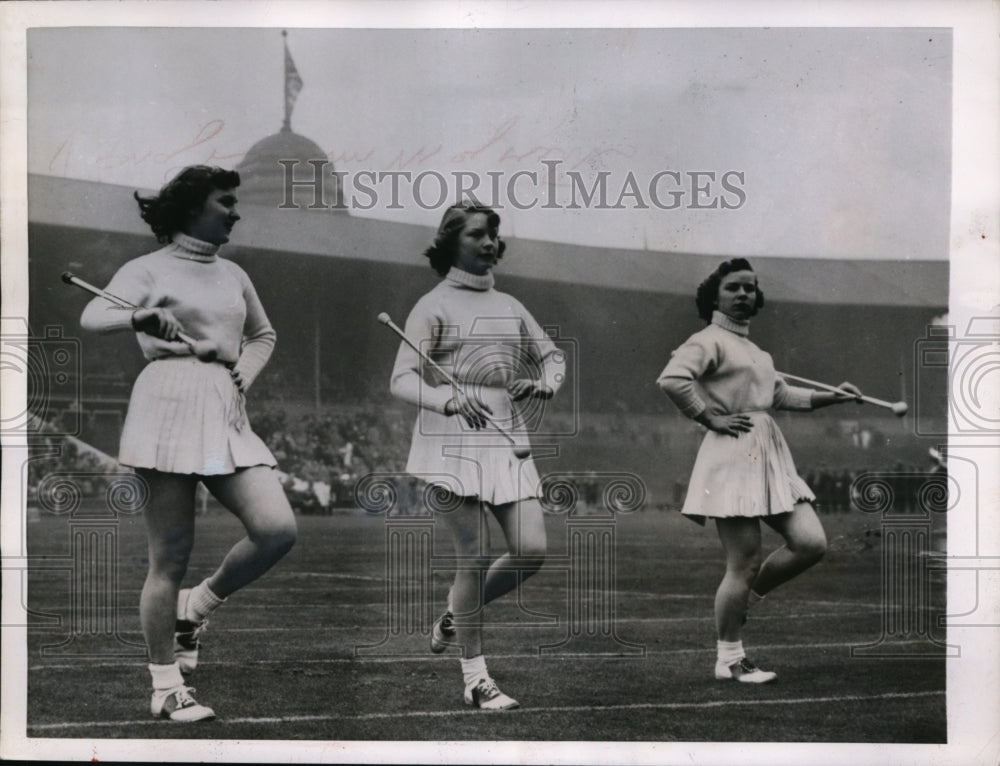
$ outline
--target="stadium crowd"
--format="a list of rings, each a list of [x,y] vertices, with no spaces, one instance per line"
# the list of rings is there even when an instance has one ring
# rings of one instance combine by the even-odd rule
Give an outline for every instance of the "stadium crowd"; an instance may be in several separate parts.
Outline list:
[[[286,492],[295,511],[306,514],[327,514],[338,508],[356,508],[354,489],[359,479],[370,474],[402,474],[411,424],[406,410],[372,404],[320,410],[297,408],[278,400],[256,407],[252,416],[254,427],[276,457]],[[845,513],[857,508],[858,502],[852,487],[859,476],[876,472],[883,474],[900,511],[919,511],[918,493],[926,477],[941,470],[941,462],[932,458],[928,465],[897,462],[879,466],[848,466],[826,461],[804,469],[802,475],[817,496],[817,510],[826,513]],[[78,474],[83,497],[102,496],[110,477],[120,470],[113,459],[75,438],[58,436],[65,431],[61,426],[59,412],[32,438],[26,472],[30,500],[42,480],[53,472]],[[622,423],[620,418],[590,418],[577,439],[602,443],[618,438],[630,443],[638,439],[641,423]],[[576,497],[583,506],[596,507],[601,501],[602,480],[600,474],[588,469],[561,471],[572,476]],[[676,511],[683,503],[687,484],[677,478],[659,498],[649,497],[651,507]],[[662,448],[669,446],[669,435],[651,428],[645,439]],[[572,432],[569,416],[557,414],[556,431]],[[418,501],[419,490],[407,485],[402,506]]]

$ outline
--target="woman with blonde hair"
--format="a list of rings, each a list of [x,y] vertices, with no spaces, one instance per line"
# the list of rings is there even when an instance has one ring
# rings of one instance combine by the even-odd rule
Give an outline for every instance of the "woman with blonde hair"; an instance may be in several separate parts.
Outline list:
[[[505,244],[498,235],[500,218],[492,209],[475,205],[457,205],[445,210],[434,244],[424,253],[443,280],[417,302],[406,321],[405,334],[460,383],[460,389],[452,386],[422,362],[421,356],[405,343],[401,343],[390,383],[394,395],[419,407],[406,470],[433,487],[435,515],[450,529],[458,561],[446,611],[433,626],[431,651],[441,652],[451,643],[461,646],[465,703],[484,710],[503,710],[519,706],[514,699],[500,691],[487,670],[483,652],[482,609],[485,604],[510,591],[541,568],[546,554],[546,535],[539,495],[539,475],[531,458],[519,459],[508,441],[489,421],[507,428],[519,445],[527,445],[528,435],[512,403],[531,398],[549,399],[563,382],[566,367],[562,353],[519,300],[494,288],[493,270],[504,253]],[[491,562],[487,511],[491,512],[503,531],[509,551]]]

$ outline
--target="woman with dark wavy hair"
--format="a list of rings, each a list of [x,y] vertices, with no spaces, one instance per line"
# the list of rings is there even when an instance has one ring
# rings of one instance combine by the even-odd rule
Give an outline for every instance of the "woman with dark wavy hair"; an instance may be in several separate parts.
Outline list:
[[[550,399],[566,377],[564,356],[520,301],[494,289],[493,270],[506,248],[499,236],[500,217],[492,209],[475,205],[458,205],[446,209],[433,244],[424,253],[443,280],[417,302],[406,321],[405,334],[460,382],[461,391],[442,379],[405,343],[401,343],[390,383],[393,395],[420,408],[413,434],[406,471],[428,483],[429,506],[450,531],[458,560],[446,610],[432,627],[431,650],[439,653],[452,644],[461,647],[465,703],[487,711],[515,708],[519,703],[499,690],[487,670],[483,652],[481,613],[485,604],[517,588],[522,580],[540,570],[546,554],[546,536],[539,496],[539,475],[531,458],[519,459],[508,441],[489,422],[490,418],[508,430],[519,444],[527,445],[527,431],[512,403],[531,398]],[[491,562],[487,509],[498,520],[509,551]]]
[[[724,262],[698,286],[696,301],[699,316],[709,324],[676,349],[656,382],[683,413],[708,429],[695,461],[682,512],[703,524],[705,518],[714,518],[726,557],[726,572],[715,596],[715,613],[718,636],[715,678],[750,683],[765,683],[775,680],[777,673],[759,669],[746,657],[740,636],[750,606],[776,587],[816,564],[826,552],[826,537],[813,505],[816,496],[799,476],[784,438],[766,409],[808,410],[853,400],[862,393],[847,381],[839,386],[851,394],[839,394],[789,386],[775,371],[772,358],[749,339],[750,319],[764,306],[764,297],[749,261],[739,258]],[[761,520],[781,535],[786,543],[762,561]]]
[[[147,363],[134,385],[122,434],[119,459],[147,483],[150,495],[145,514],[150,565],[140,599],[140,618],[149,656],[153,688],[151,714],[182,723],[214,718],[214,710],[197,702],[182,675],[195,669],[206,618],[232,594],[262,575],[290,549],[297,535],[294,516],[274,470],[275,460],[263,442],[252,431],[245,412],[244,394],[271,356],[276,337],[248,275],[238,266],[217,256],[240,217],[236,210],[239,174],[216,167],[194,166],[184,169],[154,197],[136,197],[142,218],[165,247],[127,262],[112,278],[107,291],[141,308],[123,311],[102,298],[91,300],[80,319],[85,329],[101,332],[134,331]],[[199,481],[242,522],[246,532],[211,575],[192,588],[181,589],[194,539],[195,499]],[[211,343],[218,353],[215,362],[200,361],[177,335],[182,330],[197,340]]]

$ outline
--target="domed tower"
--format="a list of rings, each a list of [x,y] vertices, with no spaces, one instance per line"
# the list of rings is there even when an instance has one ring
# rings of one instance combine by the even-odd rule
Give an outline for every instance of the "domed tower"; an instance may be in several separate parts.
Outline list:
[[[347,212],[340,177],[334,174],[334,166],[324,151],[313,141],[292,131],[290,121],[292,109],[303,84],[285,42],[285,108],[284,121],[280,131],[255,143],[236,167],[241,179],[239,194],[240,203],[273,207],[294,205],[303,210],[328,210]],[[312,187],[317,178],[320,185]],[[283,37],[287,37],[287,31],[282,31]]]

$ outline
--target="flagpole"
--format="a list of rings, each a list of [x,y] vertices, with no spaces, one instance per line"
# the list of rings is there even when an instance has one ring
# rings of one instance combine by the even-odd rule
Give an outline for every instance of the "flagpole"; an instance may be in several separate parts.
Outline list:
[[[284,118],[282,130],[286,132],[291,132],[290,120],[292,111],[297,97],[303,86],[303,82],[293,61],[287,43],[287,30],[282,30],[284,50]]]
[[[291,131],[290,125],[291,107],[289,95],[289,70],[288,63],[290,58],[290,54],[287,44],[287,30],[282,30],[284,53],[284,119],[282,129],[284,131]]]

